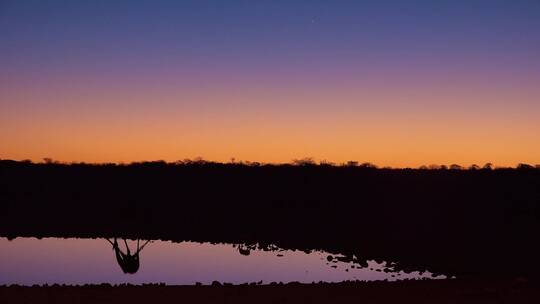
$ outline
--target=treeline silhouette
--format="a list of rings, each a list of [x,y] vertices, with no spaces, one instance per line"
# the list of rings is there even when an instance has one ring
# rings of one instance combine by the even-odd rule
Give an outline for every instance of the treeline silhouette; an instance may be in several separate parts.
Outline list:
[[[439,273],[461,276],[531,276],[539,271],[540,168],[523,164],[515,168],[472,167],[467,170],[453,166],[412,169],[377,168],[370,164],[349,163],[341,165],[326,163],[317,164],[309,159],[298,160],[291,164],[215,163],[198,159],[173,163],[160,161],[126,164],[60,164],[48,159],[45,163],[20,162],[7,160],[0,161],[0,236],[115,237],[222,242],[241,244],[274,244],[283,248],[306,250],[321,249],[331,252],[344,254],[360,262],[370,259],[397,262],[399,268],[406,270],[428,270]]]
[[[54,165],[105,166],[197,166],[241,166],[258,167],[262,166],[269,167],[274,167],[279,166],[283,167],[292,166],[311,166],[334,167],[355,167],[367,169],[379,169],[377,165],[369,162],[348,161],[341,163],[330,162],[325,160],[318,162],[312,158],[308,157],[299,159],[295,159],[290,163],[266,163],[246,161],[237,161],[233,157],[229,163],[215,162],[198,157],[193,159],[178,160],[174,162],[167,162],[163,160],[125,163],[96,163],[74,162],[69,163],[57,161],[51,158],[43,158],[43,162],[39,163],[35,163],[31,160],[27,159],[19,162],[12,160],[4,160],[0,159],[0,162],[11,163]],[[481,166],[474,164],[467,167],[458,164],[442,165],[437,164],[423,165],[417,168],[408,167],[402,168],[382,167],[380,169],[411,170],[417,169],[422,170],[493,170],[502,170],[515,169],[512,167],[495,167],[493,163],[488,162]],[[521,170],[531,170],[535,169],[540,170],[540,164],[534,165],[523,163],[518,163],[515,168]]]

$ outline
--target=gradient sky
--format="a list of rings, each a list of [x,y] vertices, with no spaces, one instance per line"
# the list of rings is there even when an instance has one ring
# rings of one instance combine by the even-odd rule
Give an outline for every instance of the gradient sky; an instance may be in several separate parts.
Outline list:
[[[40,160],[47,157],[63,161],[120,162],[163,159],[169,161],[200,156],[208,160],[225,161],[231,159],[268,162],[285,162],[304,157],[339,162],[350,160],[367,161],[384,166],[414,166],[436,163],[515,165],[520,162],[540,164],[540,1],[512,0],[308,1],[24,1],[0,0],[0,158]]]

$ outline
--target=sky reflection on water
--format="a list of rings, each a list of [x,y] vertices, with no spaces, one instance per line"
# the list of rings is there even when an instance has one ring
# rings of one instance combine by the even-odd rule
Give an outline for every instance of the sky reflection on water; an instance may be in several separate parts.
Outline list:
[[[384,272],[385,265],[370,260],[366,269],[353,264],[339,261],[331,262],[327,261],[328,253],[318,251],[307,253],[300,251],[282,250],[274,251],[250,250],[248,255],[241,254],[237,245],[187,242],[176,243],[164,241],[151,241],[140,254],[140,269],[134,274],[124,274],[117,262],[113,248],[106,239],[18,238],[10,241],[6,238],[0,238],[0,285],[9,284],[31,285],[36,284],[88,284],[109,283],[113,284],[128,283],[134,284],[153,283],[165,283],[169,285],[190,285],[199,282],[209,285],[212,281],[227,282],[238,284],[249,282],[281,282],[285,283],[295,281],[306,283],[317,282],[337,282],[347,280],[391,280],[411,278],[434,278],[430,273],[422,273]],[[132,250],[137,248],[135,240],[127,242]],[[124,251],[123,241],[118,241]]]

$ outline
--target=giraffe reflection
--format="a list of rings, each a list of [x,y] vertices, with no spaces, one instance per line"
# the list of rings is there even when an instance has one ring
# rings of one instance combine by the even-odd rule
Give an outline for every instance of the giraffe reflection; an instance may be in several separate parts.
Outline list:
[[[117,238],[114,238],[114,241],[112,241],[107,238],[106,240],[112,245],[118,263],[123,272],[127,274],[135,274],[138,270],[140,266],[139,255],[143,248],[151,241],[147,241],[140,247],[140,242],[137,238],[137,247],[136,251],[132,254],[126,239],[123,239],[126,249],[125,253],[121,250],[118,243]]]

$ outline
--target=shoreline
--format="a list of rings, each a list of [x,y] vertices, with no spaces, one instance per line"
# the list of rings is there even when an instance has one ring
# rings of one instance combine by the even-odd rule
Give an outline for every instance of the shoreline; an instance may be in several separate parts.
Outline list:
[[[105,284],[100,285],[31,287],[13,286],[0,286],[0,302],[7,303],[114,303],[124,302],[137,303],[185,301],[201,303],[351,303],[355,302],[370,303],[389,303],[404,302],[427,303],[538,303],[540,299],[540,282],[527,280],[522,278],[504,279],[487,279],[414,280],[390,282],[381,281],[302,284],[298,283],[257,285],[252,284],[232,285],[217,284],[198,286],[168,286],[156,284],[139,286],[131,285],[112,286]]]

